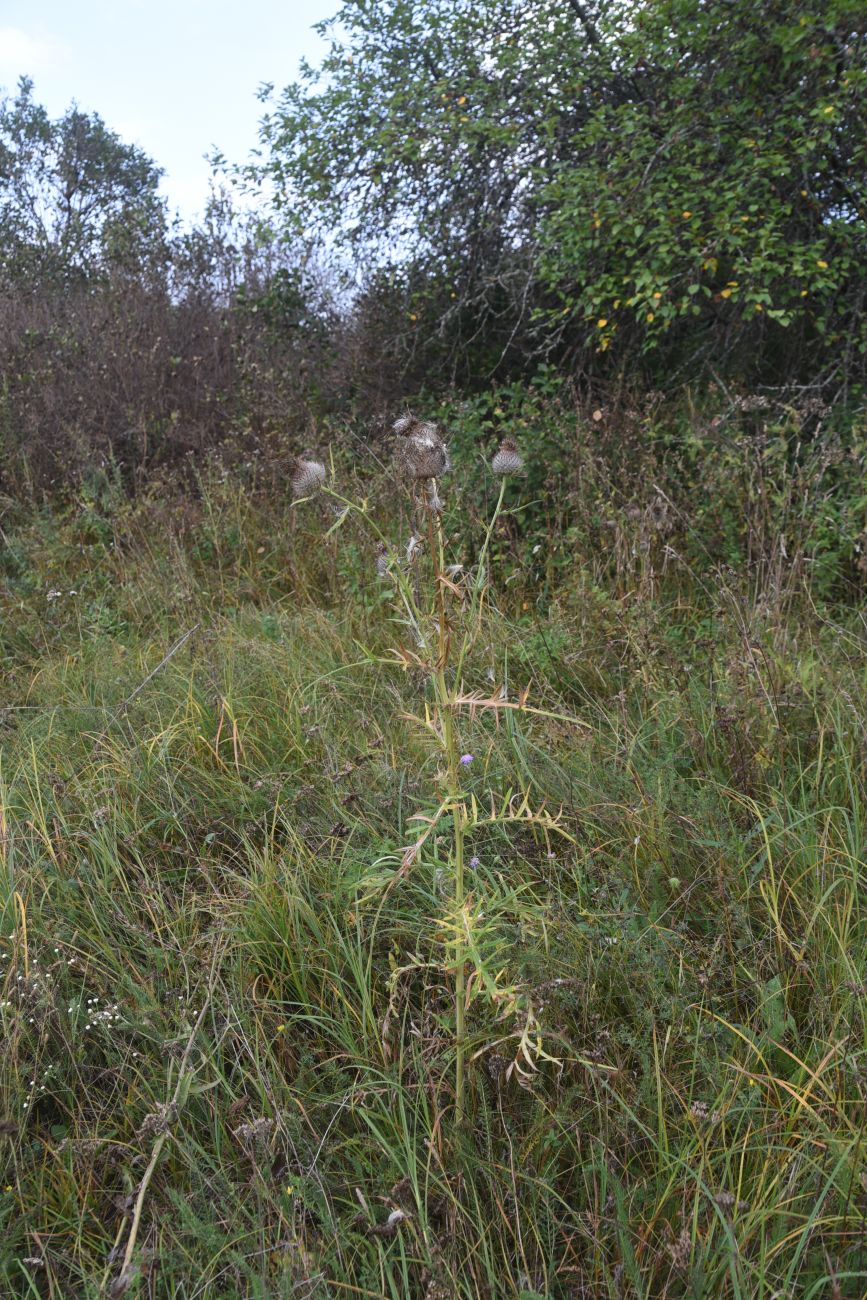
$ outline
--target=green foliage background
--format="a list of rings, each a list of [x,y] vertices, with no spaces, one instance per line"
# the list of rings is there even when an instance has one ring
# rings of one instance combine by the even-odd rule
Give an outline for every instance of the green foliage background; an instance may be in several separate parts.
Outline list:
[[[506,360],[557,354],[597,368],[604,353],[619,367],[653,351],[643,364],[661,374],[674,362],[689,379],[716,370],[765,382],[861,375],[864,361],[865,178],[867,159],[862,107],[867,83],[864,7],[852,0],[823,3],[677,0],[611,4],[375,0],[346,4],[324,28],[333,38],[326,62],[272,99],[262,128],[266,157],[258,173],[274,183],[285,217],[371,251],[403,293],[406,330],[422,337],[430,357],[459,353],[464,373]]]

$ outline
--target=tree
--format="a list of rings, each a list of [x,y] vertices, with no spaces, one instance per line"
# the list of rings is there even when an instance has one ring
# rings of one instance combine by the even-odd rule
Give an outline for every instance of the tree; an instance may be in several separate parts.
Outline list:
[[[476,370],[554,352],[582,364],[625,364],[640,353],[666,374],[676,364],[687,378],[707,367],[784,376],[855,372],[865,359],[860,314],[867,254],[864,205],[867,155],[860,108],[867,85],[863,7],[858,0],[828,0],[815,7],[788,0],[623,0],[601,7],[575,0],[351,0],[321,30],[332,35],[329,57],[270,102],[262,127],[263,156],[256,173],[270,181],[285,218],[347,243],[403,297],[402,326],[435,356],[437,340],[454,340]]]
[[[560,114],[573,115],[574,67],[583,60],[595,66],[597,58],[568,7],[550,5],[552,27],[528,4],[504,0],[360,0],[345,5],[321,30],[332,34],[331,50],[321,69],[304,68],[300,82],[283,90],[263,122],[264,166],[257,172],[271,182],[277,203],[288,220],[350,245],[353,257],[374,269],[372,280],[400,302],[409,351],[417,338],[435,355],[438,336],[451,356],[471,351],[478,367],[492,366],[528,326],[533,303],[531,262],[536,224],[535,196],[541,175],[551,181],[562,144],[555,125]]]
[[[49,280],[87,280],[110,269],[126,268],[140,272],[151,258],[161,254],[166,230],[165,204],[157,192],[161,171],[139,147],[126,144],[95,114],[86,114],[74,106],[54,122],[34,100],[32,81],[22,77],[15,97],[0,99],[0,267],[6,280],[43,283]]]
[[[567,322],[583,322],[600,349],[638,343],[678,353],[686,374],[700,362],[771,380],[797,375],[840,379],[863,366],[866,340],[862,323],[867,246],[867,138],[862,127],[866,84],[864,7],[842,0],[811,8],[785,0],[661,0],[636,8],[634,25],[615,33],[619,65],[628,71],[634,93],[600,105],[577,136],[575,161],[562,160],[555,179],[539,189],[546,213],[540,277],[560,301]]]

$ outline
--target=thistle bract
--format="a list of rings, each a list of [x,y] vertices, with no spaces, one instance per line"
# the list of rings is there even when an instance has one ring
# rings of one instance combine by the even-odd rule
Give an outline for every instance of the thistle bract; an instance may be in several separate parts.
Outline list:
[[[398,470],[402,477],[412,480],[438,478],[449,469],[450,464],[447,450],[443,442],[436,424],[417,420],[413,417],[403,417],[392,426],[398,436],[395,451],[395,459]]]
[[[492,470],[495,475],[502,476],[517,473],[522,470],[524,463],[516,444],[511,438],[506,438],[502,442],[491,463]]]
[[[293,499],[297,499],[309,496],[322,487],[326,480],[326,471],[324,465],[317,461],[297,459],[291,478],[291,484]]]

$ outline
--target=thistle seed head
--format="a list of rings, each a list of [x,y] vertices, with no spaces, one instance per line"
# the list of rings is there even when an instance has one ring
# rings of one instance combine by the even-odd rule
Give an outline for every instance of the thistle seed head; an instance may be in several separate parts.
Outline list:
[[[323,486],[326,480],[326,471],[324,465],[317,461],[312,460],[296,459],[291,477],[292,497],[296,500],[310,496]]]
[[[393,427],[397,437],[395,452],[396,465],[401,476],[410,480],[419,480],[439,477],[449,469],[450,463],[447,450],[439,433],[438,426],[433,422],[420,421],[408,415],[398,420]]]
[[[513,439],[504,438],[490,465],[495,475],[502,476],[518,473],[522,470],[524,462]]]
[[[406,435],[417,422],[414,416],[407,414],[398,419],[393,425],[393,432],[400,436]]]

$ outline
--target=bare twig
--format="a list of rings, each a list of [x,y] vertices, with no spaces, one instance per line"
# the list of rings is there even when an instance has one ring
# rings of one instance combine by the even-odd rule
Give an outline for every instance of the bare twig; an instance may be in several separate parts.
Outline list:
[[[172,646],[157,666],[152,670],[132,693],[124,700],[110,719],[95,743],[100,744],[115,722],[124,714],[131,703],[144,689],[155,676],[169,663],[188,640],[199,628],[201,624],[197,623],[180,637]]]

